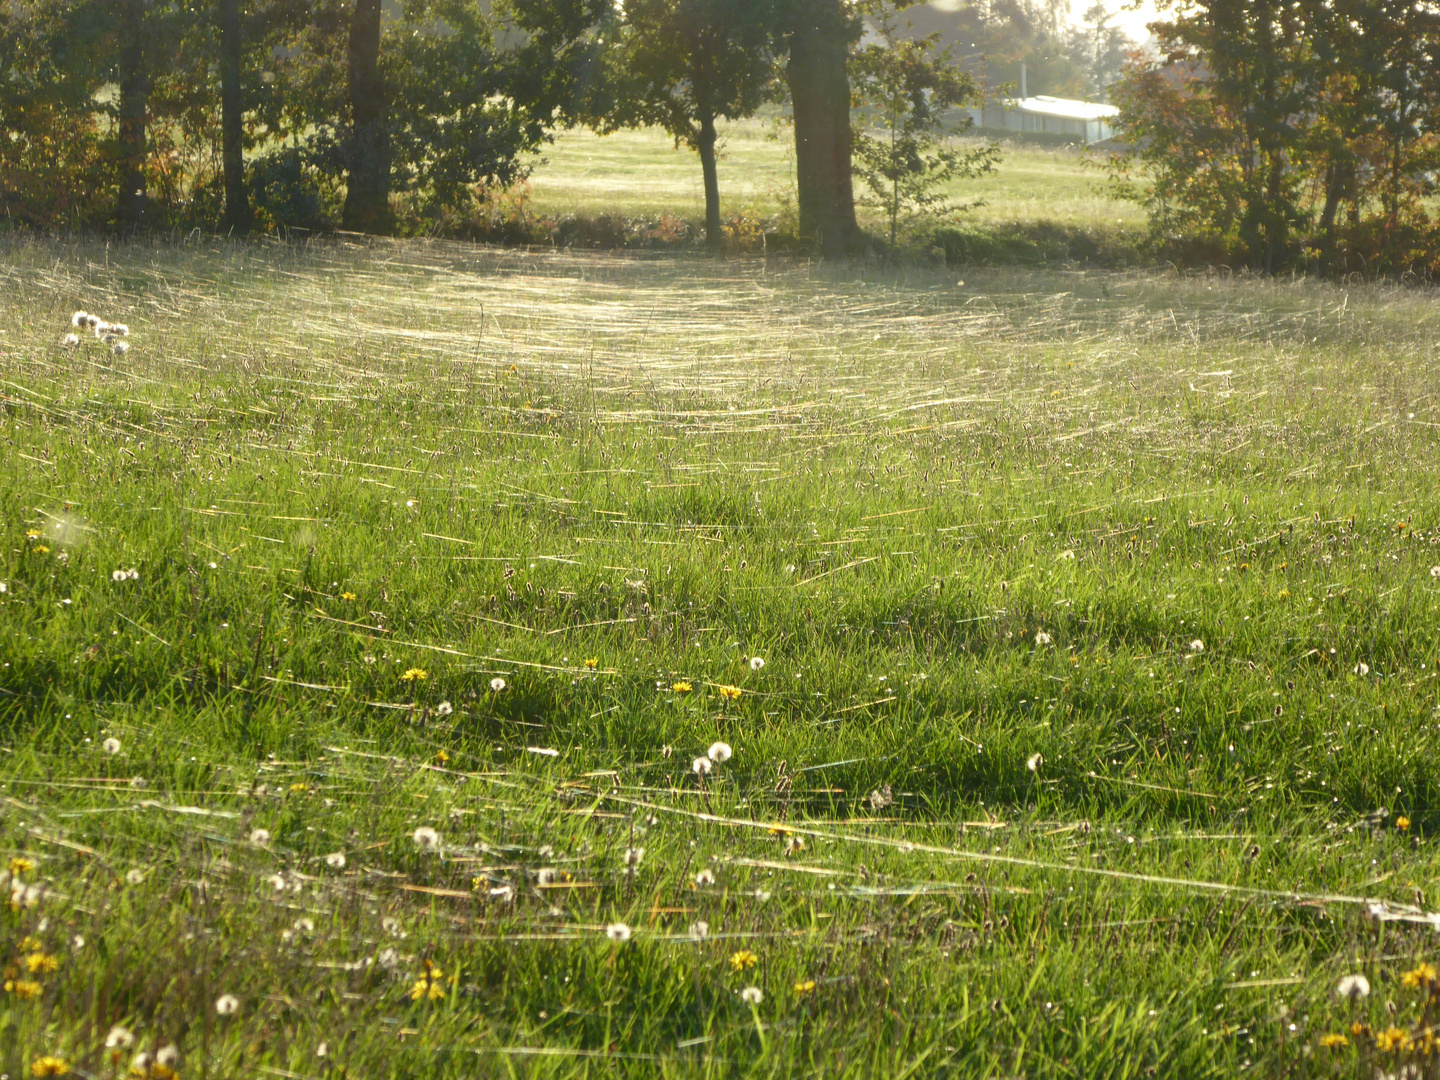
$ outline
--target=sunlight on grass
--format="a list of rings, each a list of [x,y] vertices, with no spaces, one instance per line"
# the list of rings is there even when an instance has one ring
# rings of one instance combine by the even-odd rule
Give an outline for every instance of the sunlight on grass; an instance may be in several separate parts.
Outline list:
[[[1204,1076],[1391,1072],[1430,1053],[1440,793],[1440,573],[1433,306],[1428,292],[1213,276],[908,269],[766,261],[518,253],[423,241],[237,245],[210,240],[176,246],[9,242],[0,265],[0,398],[6,422],[0,712],[7,929],[0,1068],[11,1076],[434,1075],[710,1074]],[[125,355],[90,337],[63,344],[74,308],[130,324]]]

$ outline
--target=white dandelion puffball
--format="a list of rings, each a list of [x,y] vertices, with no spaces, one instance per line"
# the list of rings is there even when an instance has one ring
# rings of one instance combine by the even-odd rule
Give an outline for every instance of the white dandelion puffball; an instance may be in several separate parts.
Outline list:
[[[101,338],[109,332],[109,325],[104,319],[92,319],[90,326],[96,338]]]
[[[742,1000],[748,1004],[755,1006],[763,1002],[764,996],[762,991],[759,987],[751,985],[742,990],[740,995]]]
[[[1356,1000],[1370,996],[1370,985],[1367,978],[1361,974],[1350,974],[1340,979],[1336,987],[1336,995],[1341,998],[1351,1000]]]
[[[101,746],[104,752],[110,755],[115,755],[121,752],[122,746],[121,740],[114,737],[110,737],[105,739]]]
[[[258,847],[264,847],[268,846],[271,840],[271,835],[268,830],[261,828],[255,828],[249,835],[249,842]]]
[[[752,671],[760,671],[765,665],[765,660],[759,656],[752,656],[749,661],[749,666]]]
[[[341,869],[345,867],[347,859],[344,853],[338,851],[329,854],[325,856],[325,863],[330,867],[334,869]]]
[[[1036,646],[1047,646],[1051,644],[1052,640],[1051,636],[1043,631],[1037,631],[1034,639]]]
[[[728,761],[733,755],[733,751],[729,744],[722,741],[717,741],[710,746],[707,751],[707,756],[712,762],[721,763]]]
[[[239,1009],[239,1000],[233,995],[229,994],[225,994],[216,999],[215,1006],[215,1010],[218,1015],[223,1016],[228,1016],[233,1014]]]
[[[708,757],[703,756],[695,758],[692,762],[692,771],[698,776],[703,776],[709,774],[713,766],[712,760]]]
[[[128,785],[133,789],[142,789],[148,786],[148,780],[143,776],[138,775],[131,778]]]
[[[266,879],[267,882],[276,893],[285,892],[286,884],[284,877],[278,873],[270,876]]]
[[[148,1075],[151,1060],[151,1056],[148,1052],[140,1051],[135,1054],[131,1062],[131,1073],[143,1076]]]
[[[120,582],[128,580],[128,573],[122,569],[118,569],[112,572],[112,581]]]
[[[107,1034],[104,1043],[105,1049],[126,1049],[133,1045],[134,1039],[133,1033],[123,1025],[115,1024]]]
[[[703,869],[695,875],[694,881],[697,887],[706,887],[715,885],[715,876],[711,870],[707,869]]]
[[[447,700],[442,700],[436,708],[436,714],[441,717],[445,717],[450,716],[453,712],[453,705]]]
[[[397,950],[392,947],[389,947],[380,951],[376,958],[378,963],[387,970],[392,970],[399,966],[400,956]]]
[[[146,876],[144,872],[137,868],[127,871],[126,878],[127,883],[133,886],[137,886],[143,883]]]
[[[328,1042],[322,1041],[317,1047],[315,1052],[317,1057],[323,1058],[328,1056]]]
[[[619,943],[623,943],[629,941],[632,935],[631,928],[626,924],[622,922],[616,922],[607,925],[605,932],[608,939]]]
[[[625,865],[633,867],[638,867],[643,860],[646,848],[642,847],[632,847],[625,850],[624,857]]]
[[[1432,566],[1429,571],[1432,578],[1440,578],[1440,565]]]
[[[179,1061],[179,1051],[175,1044],[171,1043],[157,1051],[155,1055],[155,1060],[156,1064],[172,1067]]]
[[[1359,662],[1353,670],[1355,675],[1363,677],[1369,675],[1371,668],[1363,662]]]
[[[124,341],[117,341],[112,347],[112,353],[117,356],[123,356],[128,352],[130,347],[128,343]]]
[[[89,317],[88,313],[82,310],[77,310],[72,314],[71,321],[72,327],[78,328],[84,326],[88,326],[88,321]]]
[[[1033,773],[1037,773],[1044,762],[1043,754],[1037,752],[1028,758],[1026,764],[1028,770]]]
[[[507,686],[505,679],[497,676],[491,680],[490,685],[492,692],[497,693],[503,692]]]
[[[1192,654],[1197,654],[1203,652],[1205,648],[1203,640],[1197,638],[1190,641],[1188,648]]]
[[[412,835],[414,842],[421,848],[425,850],[432,850],[438,847],[440,843],[440,835],[432,828],[422,826],[416,829]]]
[[[129,332],[128,324],[118,323],[112,323],[109,327],[110,333],[121,336],[127,336]]]
[[[692,924],[689,928],[689,936],[694,940],[698,941],[706,939],[709,935],[710,929],[708,922],[701,920]]]
[[[305,917],[301,917],[293,922],[293,929],[298,933],[307,934],[314,933],[315,925],[312,919]]]
[[[62,345],[68,348],[73,348],[78,347],[80,340],[76,334],[72,333],[67,333],[62,340]]]

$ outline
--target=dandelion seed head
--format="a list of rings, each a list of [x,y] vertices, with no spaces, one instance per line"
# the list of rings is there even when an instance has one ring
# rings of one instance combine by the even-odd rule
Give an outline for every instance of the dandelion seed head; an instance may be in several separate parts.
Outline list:
[[[175,1044],[171,1043],[157,1051],[155,1055],[155,1060],[156,1064],[168,1067],[172,1067],[179,1061],[179,1053],[178,1048]]]
[[[450,701],[444,699],[436,707],[436,714],[440,717],[447,717],[453,714],[453,707]]]
[[[707,921],[700,920],[691,924],[688,931],[690,938],[697,941],[706,939],[710,933],[710,927]]]
[[[707,751],[707,756],[712,762],[721,763],[728,761],[734,754],[730,745],[722,741],[718,741],[710,745]]]
[[[72,327],[88,326],[88,313],[82,310],[77,310],[72,315],[70,322]]]
[[[102,744],[102,748],[105,753],[111,755],[115,755],[120,753],[122,748],[121,740],[114,737],[109,737],[104,740]]]
[[[112,347],[112,353],[117,356],[123,356],[128,353],[130,347],[128,343],[124,341],[117,341]]]
[[[1432,578],[1440,578],[1440,565],[1431,567],[1429,572]]]
[[[615,922],[607,925],[605,932],[608,939],[620,943],[628,942],[631,938],[632,934],[631,928],[626,924],[622,922]]]
[[[1371,988],[1367,978],[1362,974],[1349,974],[1341,978],[1337,984],[1335,992],[1338,997],[1349,1000],[1358,1000],[1369,996]]]
[[[1197,638],[1190,641],[1188,648],[1192,654],[1197,654],[1203,652],[1205,648],[1203,640]]]
[[[325,863],[330,867],[334,869],[340,869],[345,867],[346,863],[346,857],[343,852],[335,851],[325,856]]]
[[[1354,667],[1353,672],[1356,675],[1362,677],[1367,676],[1370,672],[1370,667],[1362,661]]]
[[[104,1043],[105,1049],[127,1049],[134,1044],[134,1034],[122,1024],[114,1024],[107,1034]]]
[[[67,333],[62,340],[62,345],[68,348],[74,348],[79,346],[80,339],[75,333]]]
[[[125,336],[129,335],[129,328],[127,324],[121,323],[110,323],[109,328],[110,332],[116,335]]]
[[[709,774],[713,766],[711,759],[705,756],[695,758],[692,762],[692,771],[698,776],[703,776]]]
[[[708,887],[715,885],[715,875],[710,869],[701,869],[695,876],[694,881],[697,887]]]
[[[317,1057],[323,1058],[328,1056],[328,1042],[323,1041],[318,1044],[315,1052]]]
[[[1037,752],[1029,756],[1026,763],[1027,768],[1030,772],[1034,773],[1038,772],[1044,761],[1043,755]]]
[[[423,826],[416,829],[412,835],[414,841],[422,850],[432,850],[438,847],[440,843],[440,835],[432,828]]]
[[[743,989],[740,994],[742,1001],[753,1006],[757,1006],[763,1002],[764,996],[762,990],[757,986],[752,985]]]
[[[385,916],[381,922],[382,930],[387,934],[394,937],[402,938],[406,936],[401,924],[397,918],[390,916]]]
[[[751,670],[757,672],[764,668],[765,664],[765,660],[759,656],[752,656],[749,660],[749,666]]]
[[[133,886],[137,886],[143,883],[146,876],[144,872],[138,868],[132,868],[125,875],[127,883]]]
[[[1036,646],[1047,646],[1052,644],[1052,637],[1047,633],[1043,631],[1037,631],[1034,639]]]
[[[216,999],[214,1008],[218,1016],[228,1016],[233,1014],[239,1009],[239,1001],[234,995],[228,994],[224,994]]]
[[[249,835],[249,842],[258,847],[264,847],[268,846],[271,840],[271,835],[268,830],[261,828],[255,828]]]
[[[284,892],[286,888],[286,882],[283,876],[279,874],[274,874],[265,879],[275,892]]]
[[[497,676],[490,681],[490,687],[492,691],[497,694],[503,692],[507,686],[505,679]]]
[[[377,954],[376,960],[381,966],[387,970],[393,970],[399,966],[400,958],[398,951],[392,947],[388,947]]]
[[[644,857],[646,849],[642,846],[633,847],[627,848],[624,854],[624,860],[626,866],[633,867],[638,867],[641,863]]]

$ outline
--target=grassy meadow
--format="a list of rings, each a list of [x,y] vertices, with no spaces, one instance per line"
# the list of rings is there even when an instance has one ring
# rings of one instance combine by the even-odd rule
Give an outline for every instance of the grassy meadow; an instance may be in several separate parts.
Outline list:
[[[0,1070],[12,1077],[927,1076],[1360,1076],[1437,1068],[1430,1033],[1440,886],[1440,539],[1436,311],[1428,291],[1241,278],[917,268],[503,251],[420,241],[244,245],[201,239],[184,246],[8,241],[0,255],[0,399],[4,409],[0,583],[0,835],[7,864]],[[76,307],[129,324],[128,353],[60,342]]]
[[[632,217],[655,218],[667,212],[691,221],[704,221],[704,196],[698,156],[657,129],[638,129],[602,137],[585,130],[560,131],[534,162],[527,209],[555,216],[595,212],[597,207]],[[1102,192],[1104,176],[1080,147],[1051,148],[1014,142],[1005,144],[1001,166],[992,174],[952,182],[945,190],[953,202],[964,205],[982,203],[960,216],[960,224],[984,230],[1045,222],[1066,226],[1095,226],[1139,233],[1147,226],[1143,210],[1135,204],[1111,199]],[[769,220],[793,212],[794,169],[792,129],[756,119],[722,125],[722,156],[717,166],[724,219],[748,212]],[[861,219],[878,230],[882,222],[878,208],[861,206]],[[979,139],[957,139],[962,148],[982,145]],[[857,195],[865,194],[857,178]]]

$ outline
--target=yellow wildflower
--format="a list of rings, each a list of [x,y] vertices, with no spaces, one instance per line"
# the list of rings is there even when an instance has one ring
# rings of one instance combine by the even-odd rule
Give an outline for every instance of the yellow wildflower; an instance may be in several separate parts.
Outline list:
[[[12,856],[8,862],[8,868],[12,874],[21,874],[33,871],[36,867],[36,863],[32,860],[26,857],[20,856]]]
[[[741,696],[742,692],[741,688],[731,685],[719,685],[718,691],[722,699],[731,700],[737,699]]]
[[[435,756],[436,762],[441,765],[445,765],[449,762],[450,758],[447,752],[442,748]]]
[[[27,539],[39,539],[42,535],[42,531],[34,529],[30,529],[26,531],[25,535]]]
[[[1370,1029],[1369,1025],[1362,1022],[1357,1021],[1352,1024],[1350,1031],[1352,1036],[1358,1037],[1370,1034]]]
[[[693,686],[689,681],[683,681],[672,682],[671,691],[675,693],[685,694],[692,692]]]
[[[809,980],[797,981],[794,985],[795,994],[803,996],[814,991],[816,987],[816,981],[811,979]]]
[[[159,1062],[155,1062],[150,1067],[148,1075],[149,1080],[177,1080],[179,1074],[173,1067],[167,1064]]]
[[[58,970],[59,962],[56,957],[40,952],[29,954],[25,959],[27,970],[31,973],[52,973]]]
[[[50,548],[48,546],[41,544],[37,544],[31,549],[33,553],[40,554],[46,554],[50,552]]]
[[[34,1000],[41,995],[43,988],[40,983],[32,980],[6,980],[5,987],[8,992],[13,993],[17,999],[24,1001]]]
[[[63,1059],[55,1056],[47,1055],[35,1059],[31,1066],[31,1075],[35,1077],[63,1076],[69,1074],[71,1066]]]
[[[1393,1026],[1375,1035],[1375,1044],[1377,1051],[1384,1053],[1394,1050],[1403,1050],[1409,1048],[1410,1040],[1408,1033],[1402,1029]]]
[[[594,669],[598,667],[598,658],[588,658],[584,660],[584,666],[589,669]]]
[[[43,942],[37,937],[33,935],[28,935],[20,941],[20,949],[27,952],[39,950],[43,948]]]
[[[417,667],[413,667],[406,670],[400,677],[401,681],[412,682],[423,681],[429,677],[428,671]]]
[[[1417,988],[1429,986],[1436,981],[1438,973],[1436,967],[1430,964],[1422,962],[1415,968],[1402,974],[1402,984],[1408,988]]]
[[[1411,824],[1410,820],[1407,816],[1401,815],[1395,819],[1395,827],[1402,831],[1408,830]]]
[[[755,967],[758,962],[758,957],[751,950],[745,949],[732,954],[729,959],[733,971],[740,972],[746,969]]]
[[[340,598],[344,601],[353,601],[357,599],[357,595],[354,593],[349,591],[345,591],[340,594]]]
[[[1338,1048],[1343,1048],[1349,1046],[1349,1040],[1346,1035],[1337,1033],[1323,1035],[1319,1041],[1320,1046],[1327,1049]]]

